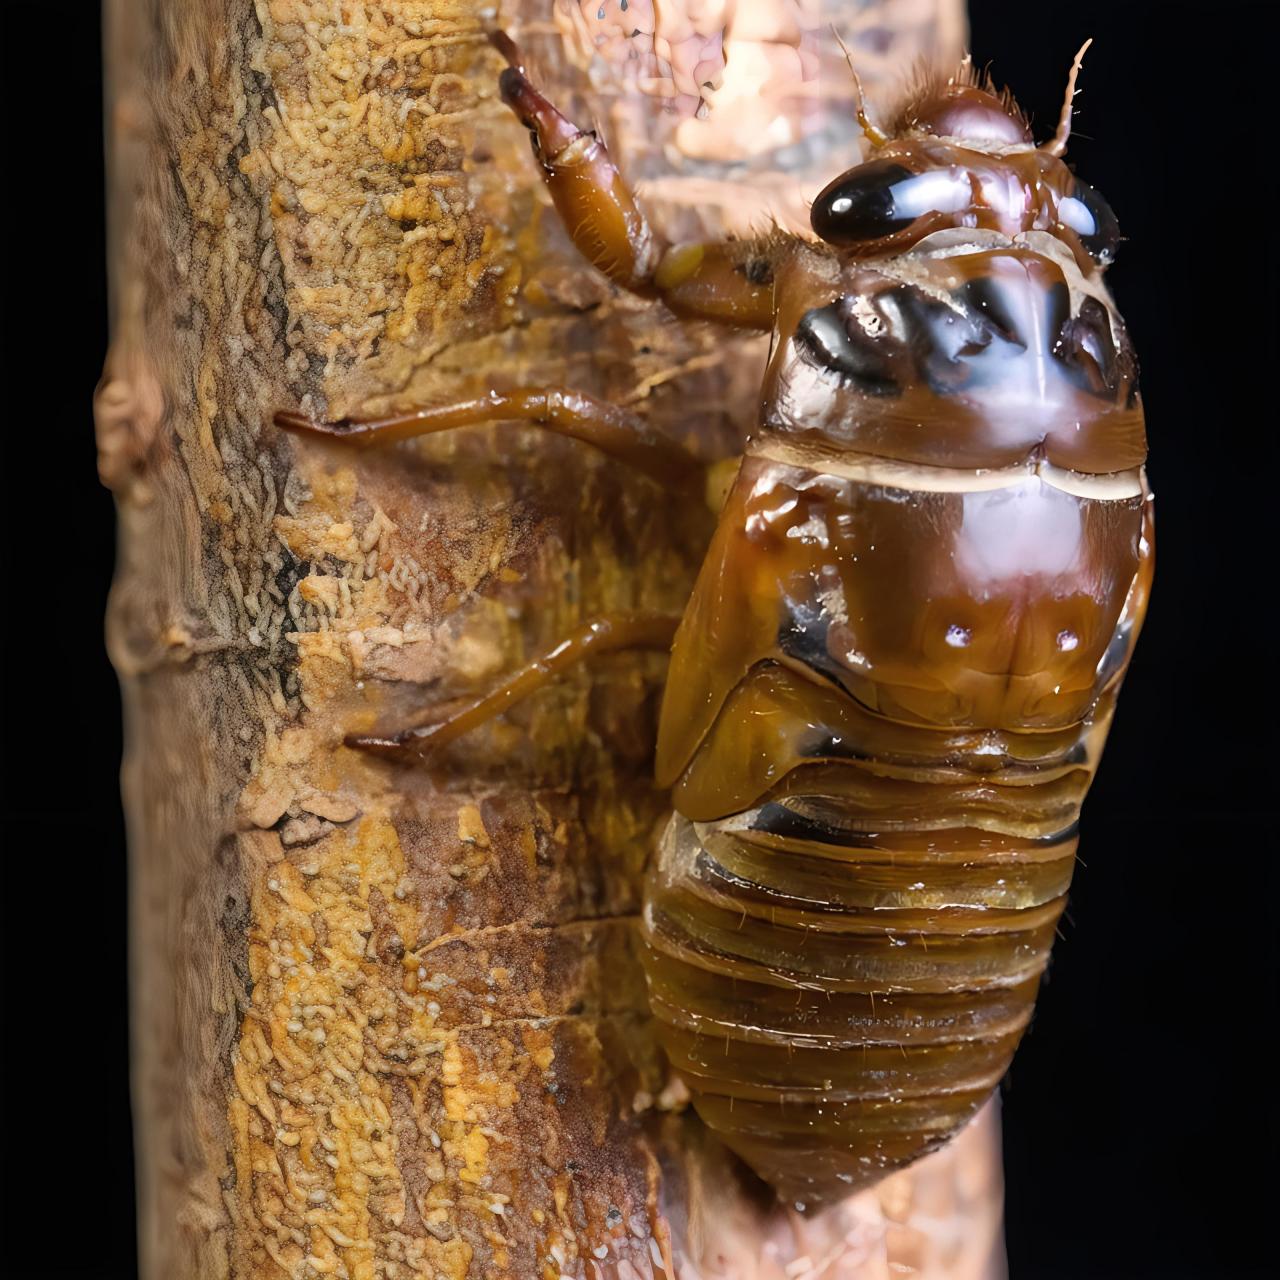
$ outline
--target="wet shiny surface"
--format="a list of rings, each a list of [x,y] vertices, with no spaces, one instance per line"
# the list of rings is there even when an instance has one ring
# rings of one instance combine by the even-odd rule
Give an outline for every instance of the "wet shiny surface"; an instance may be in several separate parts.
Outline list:
[[[1041,735],[1079,725],[1101,692],[1100,665],[1119,627],[1140,565],[1144,498],[1090,499],[1063,492],[1034,475],[994,490],[928,492],[866,483],[750,457],[739,472],[676,643],[659,745],[658,774],[663,784],[675,783],[698,750],[738,757],[721,776],[747,768],[777,771],[783,750],[802,756],[869,756],[882,764],[884,747],[914,765],[991,770],[1030,749],[1036,770],[1047,767],[1033,744],[1049,740],[1060,756],[1064,741]],[[784,693],[752,685],[757,708],[743,711],[733,747],[705,737],[717,717],[735,717],[730,695],[764,662],[801,674]],[[698,789],[708,800],[679,796],[682,813],[715,818],[745,806],[739,795],[719,812],[703,812],[715,787]],[[788,701],[787,713],[763,714],[764,701]]]
[[[939,468],[892,468],[892,477],[932,488],[876,483],[877,463],[843,460],[849,477],[749,455],[733,486],[673,655],[659,743],[659,780],[672,786],[677,813],[649,881],[644,918],[651,996],[668,1052],[693,1092],[701,1116],[788,1198],[813,1205],[932,1150],[972,1114],[1001,1077],[1028,1020],[1074,867],[1075,829],[1146,598],[1150,569],[1150,505],[1140,481],[1069,492],[1033,467],[996,476]]]
[[[1019,865],[1017,841],[994,853],[972,829],[946,853],[922,848],[893,854],[892,863],[858,861],[859,849],[768,835],[768,814],[753,817],[757,829],[731,834],[675,817],[649,885],[645,918],[651,1008],[662,1026],[664,1044],[704,1120],[787,1199],[810,1207],[836,1198],[937,1147],[970,1118],[1000,1079],[1031,1014],[1074,856],[1074,840],[1060,841],[1015,894],[1032,905],[1014,909],[967,905],[916,906],[950,896],[942,886],[976,875],[999,894]],[[806,896],[825,880],[845,886],[819,902]]]
[[[732,487],[675,645],[660,727],[657,770],[677,809],[649,878],[644,923],[651,1002],[668,1052],[704,1121],[786,1198],[810,1207],[841,1196],[940,1145],[976,1111],[1000,1079],[1028,1022],[1072,876],[1079,810],[1093,776],[1150,587],[1153,530],[1143,466],[1146,444],[1132,349],[1093,264],[1113,251],[1114,223],[1086,186],[1064,179],[1043,206],[987,211],[977,224],[924,235],[907,199],[921,182],[964,206],[965,174],[913,174],[890,155],[827,191],[846,230],[885,227],[913,245],[908,253],[838,259],[798,244],[777,275],[777,327],[759,426]],[[1064,236],[1033,229],[1048,207],[1072,223]],[[1015,165],[1052,167],[1046,157],[1021,153]]]
[[[1115,216],[1101,195],[1078,180],[1061,160],[1011,138],[994,142],[997,150],[979,149],[982,139],[972,139],[973,146],[953,139],[915,138],[890,143],[867,162],[833,180],[816,196],[811,213],[812,228],[821,240],[862,257],[901,253],[929,234],[947,227],[994,230],[1011,237],[1031,231],[1050,232],[1072,248],[1105,265],[1114,254],[1117,239],[1107,236],[1109,253],[1102,255],[1103,232],[1115,229]],[[975,115],[972,105],[960,113]]]
[[[1098,284],[1081,275],[1071,257],[1048,236],[1010,242],[999,234],[946,231],[934,236],[910,258],[844,267],[807,250],[797,250],[793,269],[780,278],[779,338],[765,388],[764,434],[935,466],[978,469],[1005,466],[1037,453],[1056,465],[1088,474],[1108,474],[1140,466],[1147,452],[1135,361],[1126,332]]]

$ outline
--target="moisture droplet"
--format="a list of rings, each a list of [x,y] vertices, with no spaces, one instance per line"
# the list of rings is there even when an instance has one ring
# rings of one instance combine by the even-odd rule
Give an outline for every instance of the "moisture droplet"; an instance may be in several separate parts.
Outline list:
[[[626,12],[628,8],[628,0],[620,0],[620,7],[621,11]]]
[[[603,21],[605,18],[605,9],[602,4],[597,13],[598,20]]]
[[[945,641],[949,646],[959,648],[967,647],[971,642],[972,634],[969,628],[957,624],[953,624],[948,627],[945,636]]]
[[[1065,652],[1069,652],[1073,650],[1078,646],[1079,640],[1075,633],[1069,629],[1064,629],[1057,634],[1056,641],[1059,650]]]

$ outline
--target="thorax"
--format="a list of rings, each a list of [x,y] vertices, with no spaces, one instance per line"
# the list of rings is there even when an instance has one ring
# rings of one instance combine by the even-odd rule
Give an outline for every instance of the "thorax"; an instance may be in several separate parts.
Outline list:
[[[1127,334],[1100,279],[1084,273],[1066,247],[1047,234],[1033,231],[1011,237],[996,231],[958,229],[935,233],[904,254],[879,259],[845,260],[800,244],[778,273],[778,321],[762,396],[762,417],[748,452],[822,465],[822,459],[861,455],[885,461],[970,470],[1018,466],[1042,459],[1059,468],[1093,476],[1139,468],[1147,453],[1135,362]]]

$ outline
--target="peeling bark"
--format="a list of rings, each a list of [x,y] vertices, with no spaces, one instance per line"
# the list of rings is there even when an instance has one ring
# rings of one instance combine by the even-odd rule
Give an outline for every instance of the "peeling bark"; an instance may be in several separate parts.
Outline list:
[[[448,1277],[881,1275],[897,1260],[949,1275],[990,1274],[998,1254],[999,1185],[989,1119],[945,1153],[813,1223],[792,1222],[698,1126],[653,1044],[632,940],[642,869],[667,806],[651,780],[651,748],[664,662],[654,655],[604,658],[457,744],[438,770],[393,769],[344,748],[341,736],[474,691],[591,615],[618,608],[681,610],[713,519],[578,444],[505,425],[362,456],[272,430],[271,411],[294,406],[331,417],[523,383],[560,383],[638,406],[709,459],[731,454],[752,416],[762,344],[668,323],[583,270],[540,196],[524,136],[495,98],[496,68],[474,0],[333,4],[328,0],[118,1],[110,8],[115,336],[97,406],[102,473],[120,500],[120,563],[108,627],[130,727],[125,783],[133,861],[133,1009],[144,1271],[149,1277]],[[606,115],[669,227],[741,224],[795,185],[762,180],[740,205],[685,114],[656,115],[608,57],[584,70],[591,15],[533,0],[511,10],[534,65],[575,113]],[[887,68],[928,46],[955,53],[955,7],[931,0],[863,6],[843,6]],[[797,96],[796,163],[853,137]],[[969,1223],[959,1242],[939,1243],[921,1223],[951,1214]],[[831,16],[800,4],[808,49]],[[776,175],[777,156],[746,150],[736,165]],[[759,36],[792,48],[785,22]]]

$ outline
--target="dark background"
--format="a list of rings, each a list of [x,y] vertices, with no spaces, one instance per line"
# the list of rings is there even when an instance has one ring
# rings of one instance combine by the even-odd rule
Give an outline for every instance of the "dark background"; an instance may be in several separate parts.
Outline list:
[[[972,49],[1033,113],[1039,135],[1051,133],[1072,52],[1092,34],[1069,158],[1111,201],[1129,238],[1110,277],[1142,358],[1160,536],[1156,592],[1102,769],[1084,813],[1082,860],[1035,1021],[1004,1090],[1008,1246],[1012,1279],[1255,1276],[1278,1254],[1264,1159],[1276,1151],[1275,1059],[1262,1048],[1275,1030],[1277,908],[1269,749],[1276,712],[1275,578],[1277,205],[1269,176],[1278,146],[1269,1],[1076,0],[1068,5],[972,0]],[[118,797],[119,701],[100,635],[114,552],[112,500],[96,481],[90,401],[107,341],[103,254],[100,48],[96,5],[82,0],[53,15],[47,6],[6,5],[8,146],[21,187],[5,194],[16,228],[6,241],[5,520],[6,805],[3,1136],[11,1275],[132,1278],[134,1259],[126,1016],[124,844]],[[56,612],[45,594],[23,594],[47,574],[56,582]],[[56,917],[42,905],[54,878],[64,905]],[[57,61],[45,59],[51,21],[58,25]]]

